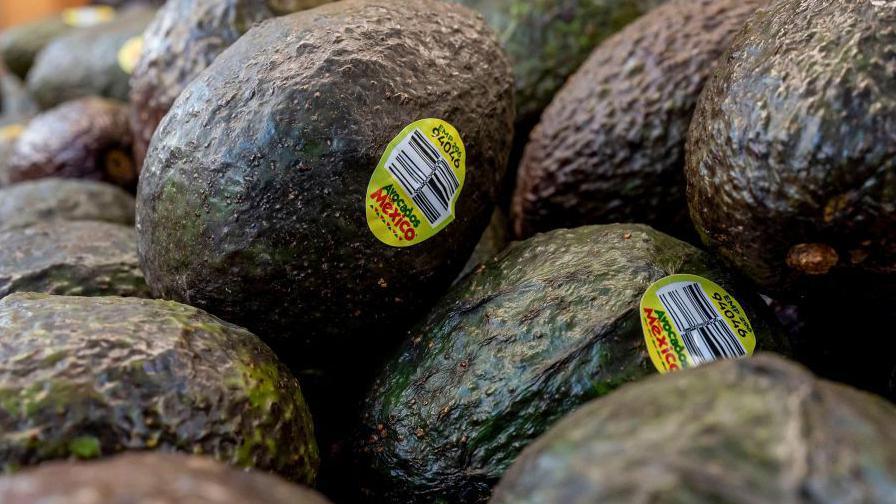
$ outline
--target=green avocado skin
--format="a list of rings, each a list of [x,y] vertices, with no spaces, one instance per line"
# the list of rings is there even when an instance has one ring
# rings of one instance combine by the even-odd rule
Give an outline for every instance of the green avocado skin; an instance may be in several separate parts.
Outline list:
[[[529,139],[519,171],[513,202],[513,223],[516,235],[522,237],[556,228],[615,222],[643,222],[683,238],[692,234],[685,195],[683,171],[686,134],[700,93],[715,64],[752,13],[768,0],[671,0],[644,15],[599,46],[557,94]]]
[[[171,453],[128,453],[102,460],[74,464],[64,462],[48,463],[34,469],[0,479],[0,500],[6,504],[34,504],[40,502],[69,502],[73,493],[78,496],[77,504],[133,504],[137,502],[175,504],[329,504],[328,500],[313,490],[288,483],[271,475],[256,471],[242,471],[217,462],[210,458]]]
[[[317,464],[317,451],[309,415],[296,379],[282,366],[267,346],[246,330],[221,321],[197,309],[173,302],[115,297],[71,297],[19,292],[0,300],[0,458],[8,471],[54,459],[93,458],[130,450],[152,449],[209,455],[234,465],[276,472],[289,479],[305,483],[313,481]]]
[[[39,223],[59,220],[72,221],[99,221],[130,226],[134,225],[135,202],[133,197],[122,189],[106,183],[83,180],[52,178],[46,178],[39,180],[19,183],[0,189],[0,230],[24,227]]]
[[[157,129],[141,174],[137,200],[138,248],[146,278],[156,295],[192,304],[258,332],[292,365],[320,365],[324,356],[344,370],[347,344],[361,357],[365,348],[386,348],[399,341],[403,331],[456,277],[488,222],[509,151],[513,124],[512,77],[509,65],[491,31],[477,16],[461,6],[422,0],[402,2],[352,0],[275,18],[256,26],[223,53],[186,88]],[[365,215],[367,185],[389,142],[408,124],[427,117],[441,118],[457,128],[466,146],[466,178],[456,206],[454,222],[422,244],[404,248],[388,247],[370,232]]]
[[[12,72],[21,79],[25,79],[28,72],[32,66],[38,53],[54,39],[75,29],[64,22],[61,16],[54,16],[5,29],[0,35],[0,58]]]
[[[127,102],[129,90],[129,77],[119,65],[118,52],[127,41],[141,34],[152,19],[155,11],[146,7],[134,7],[119,14],[113,22],[80,29],[56,38],[40,52],[27,76],[27,88],[41,109],[47,109],[67,101],[86,96],[101,96]]]
[[[523,448],[551,426],[554,421],[590,399],[601,396],[623,384],[657,373],[648,353],[639,312],[640,298],[652,283],[671,274],[691,273],[717,282],[742,303],[758,335],[758,348],[769,350],[785,349],[760,300],[736,287],[735,279],[709,256],[694,247],[642,225],[619,224],[552,231],[511,245],[452,289],[411,333],[410,341],[386,367],[367,396],[359,452],[365,466],[372,467],[371,492],[391,499],[403,495],[415,495],[414,502],[481,502],[487,499],[491,488]]]
[[[266,19],[286,12],[279,12],[265,0],[170,0],[160,9],[146,30],[142,56],[130,80],[131,124],[135,134],[135,155],[139,165],[143,162],[151,137],[159,123],[183,89],[222,52],[254,25]],[[296,10],[310,8],[326,2],[326,0],[287,1],[288,6]]]
[[[137,173],[131,151],[132,137],[129,127],[127,105],[117,101],[92,96],[72,100],[37,115],[26,124],[6,162],[6,177],[10,183],[15,183],[49,177],[98,180],[115,184],[132,191],[136,188]]]
[[[497,33],[514,66],[517,113],[517,135],[526,135],[535,124],[542,111],[550,102],[554,95],[600,42],[655,6],[662,4],[664,0],[454,0],[481,12]]]
[[[896,147],[896,103],[892,49],[896,43],[896,3],[865,1],[842,2],[781,0],[759,12],[739,34],[700,97],[688,138],[686,172],[691,217],[704,242],[771,294],[789,299],[808,292],[834,291],[892,297],[896,291]]]
[[[837,384],[817,379],[801,367],[769,354],[746,360],[726,361],[683,373],[645,380],[587,404],[561,421],[522,453],[497,487],[490,504],[572,504],[649,502],[659,504],[773,503],[829,504],[848,502],[892,503],[896,484],[896,407],[880,398]]]
[[[0,232],[0,291],[0,297],[16,292],[40,292],[60,295],[150,297],[150,291],[140,270],[136,250],[136,233],[132,227],[109,223],[88,221],[72,222],[57,220]]]

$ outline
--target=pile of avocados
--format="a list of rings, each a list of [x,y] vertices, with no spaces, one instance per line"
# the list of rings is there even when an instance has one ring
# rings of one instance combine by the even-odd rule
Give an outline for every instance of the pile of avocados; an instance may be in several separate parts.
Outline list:
[[[896,348],[885,317],[896,296],[896,1],[852,0],[105,0],[74,6],[0,31],[0,502],[9,503],[535,504],[646,503],[824,504],[896,502]]]

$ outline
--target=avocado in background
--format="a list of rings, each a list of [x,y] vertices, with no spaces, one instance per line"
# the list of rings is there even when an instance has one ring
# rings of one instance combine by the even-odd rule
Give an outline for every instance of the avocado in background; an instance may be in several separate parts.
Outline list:
[[[85,6],[65,9],[54,15],[30,22],[10,27],[0,31],[0,58],[19,78],[24,80],[33,64],[36,57],[42,49],[55,39],[63,35],[76,31],[80,28],[85,28],[100,25],[114,21],[117,15],[117,11],[107,6]]]
[[[132,227],[103,222],[57,220],[0,232],[0,291],[0,298],[15,292],[38,292],[62,295],[96,296],[151,297],[139,265],[136,252],[136,233]]]
[[[0,116],[9,119],[14,119],[27,117],[37,113],[37,106],[26,90],[22,81],[5,67],[0,60]]]
[[[753,12],[768,0],[672,0],[644,15],[598,47],[554,99],[531,136],[520,166],[512,207],[514,231],[519,238],[556,228],[615,222],[644,222],[683,239],[693,235],[687,209],[683,171],[686,134],[699,95],[717,60]]]
[[[6,504],[28,504],[58,502],[68,502],[76,494],[78,504],[133,504],[137,503],[194,504],[328,504],[327,500],[315,491],[288,483],[274,476],[260,472],[248,472],[229,467],[210,458],[170,453],[128,453],[102,460],[85,462],[54,462],[10,476],[0,478],[0,500]]]
[[[9,185],[9,158],[14,149],[18,139],[24,130],[28,120],[27,118],[0,116],[0,188]]]
[[[253,26],[263,20],[295,10],[307,9],[327,2],[329,0],[313,0],[278,2],[267,0],[169,0],[158,12],[144,34],[144,42],[142,55],[130,81],[131,124],[135,137],[135,156],[138,166],[142,165],[152,135],[162,118],[185,87],[223,51]]]
[[[307,483],[313,481],[317,464],[317,451],[310,419],[298,382],[257,337],[242,328],[221,321],[197,309],[173,302],[119,297],[71,297],[19,292],[0,300],[0,396],[0,456],[7,471],[54,459],[104,457],[126,450],[155,450],[205,454],[238,466],[276,472],[292,480]]]
[[[274,346],[284,360],[307,369],[331,365],[334,371],[376,366],[375,355],[391,349],[407,326],[455,279],[488,222],[509,151],[513,121],[511,69],[491,31],[480,18],[462,6],[426,0],[400,2],[352,0],[328,5],[264,21],[227,49],[184,90],[157,130],[141,173],[137,207],[138,247],[147,281],[158,296],[187,302],[255,330]],[[365,215],[370,179],[390,142],[405,128],[424,118],[440,118],[457,128],[465,145],[466,177],[455,209],[455,220],[428,240],[409,247],[389,246],[372,233]]]
[[[767,354],[747,360],[726,361],[672,376],[649,379],[592,402],[562,420],[522,453],[497,487],[490,504],[564,503],[571,504],[651,502],[656,504],[687,503],[836,503],[845,502],[892,503],[896,481],[896,408],[880,398],[837,384],[818,379],[801,367]]]
[[[497,33],[511,60],[514,69],[517,113],[516,132],[520,146],[524,143],[532,127],[537,123],[542,111],[565,82],[587,58],[593,48],[605,39],[665,0],[453,0],[481,12]]]
[[[20,183],[0,189],[0,230],[26,227],[35,224],[60,220],[67,221],[99,221],[130,226],[134,225],[135,203],[133,196],[120,188],[106,183],[84,180],[47,178]]]
[[[735,278],[701,250],[642,225],[620,224],[553,231],[513,244],[450,290],[420,325],[410,331],[410,340],[385,368],[367,397],[359,453],[364,467],[372,467],[370,491],[389,500],[410,499],[414,502],[481,502],[487,499],[491,488],[523,448],[569,411],[626,383],[658,373],[650,357],[642,326],[641,297],[654,282],[673,274],[694,274],[718,283],[741,304],[754,330],[758,350],[787,350],[759,296],[737,288]]]
[[[896,300],[896,141],[896,82],[893,78],[892,52],[896,42],[896,2],[842,2],[781,0],[756,14],[734,42],[700,97],[688,138],[686,175],[691,216],[704,242],[771,294],[785,301],[811,291]]]
[[[27,89],[42,109],[47,109],[68,101],[87,96],[101,96],[127,102],[129,89],[128,81],[130,76],[122,66],[118,55],[127,42],[141,35],[156,11],[147,7],[132,7],[119,13],[113,22],[80,29],[56,38],[39,53],[27,78]]]
[[[137,174],[132,154],[132,137],[129,126],[127,106],[123,103],[96,97],[88,97],[68,102],[38,115],[28,122],[19,136],[7,162],[7,176],[10,183],[49,177],[89,179],[110,182],[130,190],[136,189]]]

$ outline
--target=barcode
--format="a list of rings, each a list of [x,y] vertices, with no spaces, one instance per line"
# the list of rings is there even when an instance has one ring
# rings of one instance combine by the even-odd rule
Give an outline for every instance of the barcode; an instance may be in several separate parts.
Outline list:
[[[688,352],[692,356],[694,365],[724,358],[738,358],[746,355],[746,349],[717,311],[708,296],[700,285],[694,282],[679,282],[659,289],[657,295],[678,328]]]
[[[397,145],[387,163],[388,170],[410,196],[417,207],[421,210],[431,226],[435,227],[451,214],[450,204],[460,184],[449,165],[418,128]]]

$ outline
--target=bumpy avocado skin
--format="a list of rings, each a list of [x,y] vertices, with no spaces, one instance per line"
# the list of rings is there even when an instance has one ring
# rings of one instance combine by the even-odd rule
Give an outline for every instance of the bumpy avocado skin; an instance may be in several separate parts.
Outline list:
[[[170,0],[163,6],[145,32],[143,53],[130,81],[131,123],[135,136],[135,157],[141,166],[153,133],[161,120],[183,89],[223,51],[255,24],[279,14],[277,2],[261,0]],[[285,1],[286,7],[296,10],[307,9],[324,3],[328,0]]]
[[[310,418],[297,381],[258,338],[241,328],[219,320],[195,308],[173,302],[119,297],[69,297],[19,292],[0,300],[0,458],[8,471],[54,459],[99,457],[127,450],[152,449],[210,455],[231,464],[276,472],[294,481],[309,482],[315,478],[317,455]]]
[[[420,325],[410,332],[411,340],[387,366],[368,395],[360,451],[365,464],[373,468],[372,493],[389,496],[414,495],[421,502],[480,502],[488,498],[490,489],[522,449],[568,411],[623,384],[657,373],[647,351],[639,314],[640,299],[650,284],[673,273],[696,274],[717,282],[742,303],[758,335],[760,349],[784,349],[761,301],[737,288],[733,276],[719,267],[712,258],[694,247],[642,225],[622,224],[553,231],[512,245],[452,289]]]
[[[133,196],[118,187],[106,183],[82,180],[47,178],[34,181],[20,183],[0,189],[0,230],[24,227],[39,223],[61,220],[68,221],[99,221],[130,226],[134,225],[135,202]]]
[[[896,106],[892,49],[896,43],[896,4],[889,2],[840,2],[783,0],[756,15],[737,38],[701,96],[688,138],[686,178],[691,216],[704,241],[769,292],[785,297],[812,291],[834,290],[892,296],[896,293],[896,147]]]
[[[65,23],[61,15],[58,15],[7,28],[0,32],[0,58],[12,72],[21,79],[25,79],[38,53],[54,39],[75,29]]]
[[[8,182],[13,183],[48,177],[75,178],[106,181],[133,191],[136,187],[137,173],[132,154],[132,137],[129,126],[127,106],[119,102],[96,97],[86,97],[62,104],[35,117],[29,122],[19,137],[7,163]]]
[[[0,297],[16,292],[40,292],[60,295],[150,297],[149,289],[140,270],[136,252],[136,234],[132,227],[109,223],[85,221],[77,222],[56,221],[0,232],[0,242],[3,246],[0,250]]]
[[[219,56],[179,97],[154,136],[139,182],[137,212],[139,253],[148,282],[158,296],[188,302],[261,333],[292,363],[320,365],[326,355],[343,371],[347,345],[366,362],[364,349],[389,347],[401,337],[401,332],[457,275],[487,223],[507,159],[513,123],[512,76],[502,50],[483,21],[461,6],[422,0],[402,2],[352,0],[271,19],[254,28]],[[466,146],[466,178],[452,224],[429,240],[409,248],[393,248],[379,241],[367,227],[364,204],[368,182],[388,143],[408,124],[426,117],[442,118],[457,127]]]
[[[896,408],[881,399],[835,383],[819,380],[800,367],[768,354],[747,360],[727,361],[684,373],[646,380],[594,401],[568,416],[523,452],[496,488],[491,504],[564,503],[728,503],[787,502],[813,504],[848,502],[891,503],[896,482],[896,431],[891,427],[896,419]]]
[[[611,222],[644,222],[680,237],[690,235],[683,173],[685,140],[697,99],[717,60],[752,13],[768,0],[673,0],[644,15],[597,48],[553,100],[530,137],[520,168],[512,208],[515,234],[521,237],[556,228]]]
[[[128,101],[129,77],[119,64],[118,54],[123,45],[132,38],[141,34],[152,19],[155,11],[147,7],[134,7],[119,14],[113,22],[76,30],[53,40],[39,53],[27,78],[27,88],[42,109],[47,109],[67,101],[86,96],[102,96],[123,101]]]
[[[328,504],[328,500],[313,490],[288,483],[269,474],[237,470],[205,457],[168,453],[129,453],[103,460],[77,463],[65,462],[48,463],[36,468],[12,476],[0,477],[0,500],[6,504],[33,504],[39,502],[69,502],[73,495],[78,496],[77,504],[133,504],[139,502],[173,504]]]
[[[665,0],[455,0],[482,13],[497,33],[510,58],[514,68],[517,111],[517,134],[524,139],[554,95],[600,42],[655,6],[662,4]]]

